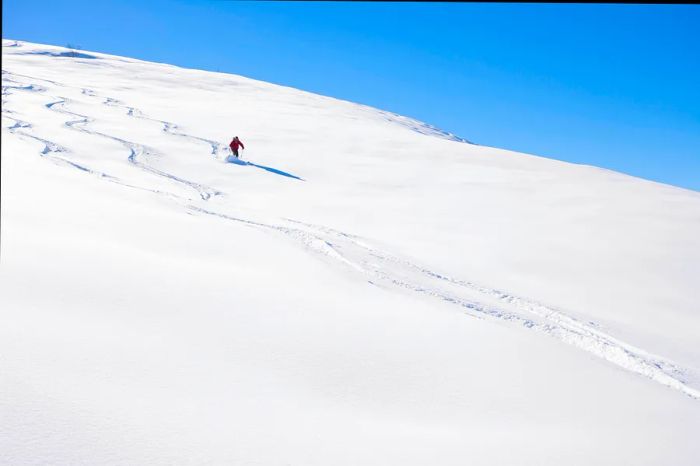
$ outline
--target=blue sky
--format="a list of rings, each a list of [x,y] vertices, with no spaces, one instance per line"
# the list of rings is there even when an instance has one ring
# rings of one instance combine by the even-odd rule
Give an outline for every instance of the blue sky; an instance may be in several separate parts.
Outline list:
[[[163,1],[4,0],[3,5],[3,36],[7,38],[58,45],[76,44],[85,49],[209,70],[230,72],[374,106],[423,120],[478,143],[611,169],[700,191],[700,5],[594,5],[429,3],[301,2]]]

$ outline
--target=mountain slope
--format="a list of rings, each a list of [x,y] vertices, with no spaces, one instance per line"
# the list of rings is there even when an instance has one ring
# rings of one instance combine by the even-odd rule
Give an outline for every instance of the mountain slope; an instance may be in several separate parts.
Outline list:
[[[700,425],[700,311],[696,277],[700,275],[700,194],[599,169],[474,145],[422,123],[384,111],[227,74],[205,72],[90,52],[73,57],[63,48],[3,40],[2,240],[1,295],[3,321],[2,448],[11,463],[170,464],[234,463],[285,464],[464,464],[466,458],[480,464],[691,464],[700,452],[691,437]],[[245,142],[244,164],[225,163],[226,144],[235,133]]]

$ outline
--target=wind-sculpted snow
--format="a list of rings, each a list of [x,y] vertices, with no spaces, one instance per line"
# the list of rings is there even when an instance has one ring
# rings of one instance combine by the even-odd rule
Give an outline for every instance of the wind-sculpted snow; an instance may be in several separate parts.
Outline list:
[[[400,124],[418,133],[430,136],[438,137],[444,139],[452,141],[465,143],[474,144],[466,139],[458,136],[429,124],[410,118],[406,117],[390,112],[380,111],[379,114],[388,121]]]
[[[53,57],[57,57],[87,59],[97,59],[97,57],[93,55],[83,53],[75,51],[58,52],[44,51],[34,51],[30,52],[27,52],[26,55],[39,55]]]
[[[2,369],[0,430],[21,447],[0,443],[0,452],[10,451],[8,464],[334,464],[346,456],[348,464],[578,464],[692,464],[699,446],[689,440],[700,425],[700,383],[694,308],[700,300],[687,278],[697,271],[700,195],[605,172],[479,146],[426,123],[389,112],[230,75],[191,70],[89,52],[82,58],[65,49],[3,40],[2,100],[3,152],[3,248],[0,291]],[[247,146],[240,159],[231,155],[226,142],[237,133]],[[83,438],[51,440],[55,432],[78,432]]]

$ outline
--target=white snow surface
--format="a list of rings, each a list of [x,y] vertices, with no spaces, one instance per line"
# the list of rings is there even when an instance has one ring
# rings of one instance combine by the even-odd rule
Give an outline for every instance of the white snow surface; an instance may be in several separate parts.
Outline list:
[[[0,284],[0,465],[117,465],[697,465],[700,452],[700,193],[635,178],[611,171],[476,145],[419,121],[369,107],[237,76],[11,40],[2,40],[2,206]],[[229,140],[237,134],[246,145],[242,159],[227,163]]]

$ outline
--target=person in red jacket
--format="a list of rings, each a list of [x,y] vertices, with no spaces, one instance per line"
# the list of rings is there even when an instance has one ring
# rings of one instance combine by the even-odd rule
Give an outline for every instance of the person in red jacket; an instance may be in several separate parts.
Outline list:
[[[239,140],[238,136],[235,136],[229,145],[234,155],[238,158],[239,156],[238,150],[240,146],[240,148],[245,149],[243,143]]]

